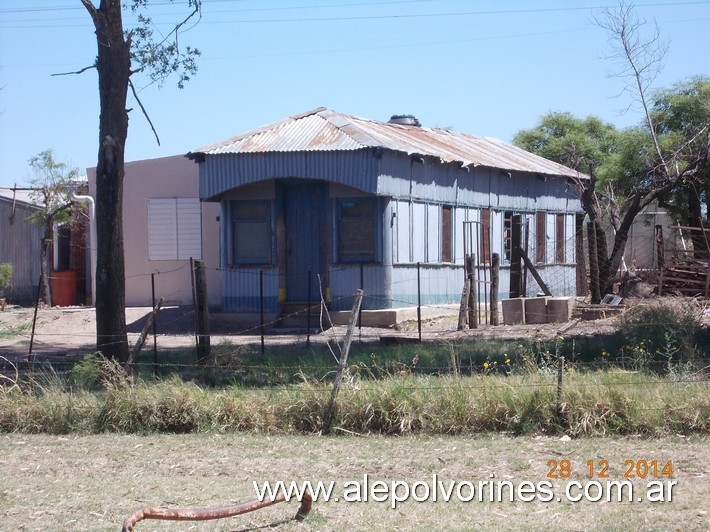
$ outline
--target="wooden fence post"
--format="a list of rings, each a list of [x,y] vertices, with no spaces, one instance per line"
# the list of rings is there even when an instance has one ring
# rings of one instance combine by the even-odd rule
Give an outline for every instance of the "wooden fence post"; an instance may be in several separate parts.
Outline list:
[[[205,267],[203,259],[193,261],[195,264],[195,287],[196,309],[197,314],[196,319],[198,342],[197,348],[198,356],[198,363],[203,364],[207,362],[210,356],[210,341],[209,318]]]
[[[490,323],[495,326],[499,324],[498,313],[498,298],[499,280],[500,256],[497,252],[492,254],[491,271],[490,307],[491,308]]]
[[[575,217],[575,247],[576,269],[576,296],[586,296],[589,292],[589,287],[587,283],[587,278],[586,263],[584,251],[584,214],[577,214]]]
[[[470,329],[478,328],[478,296],[476,274],[476,254],[471,254],[466,257],[466,267],[469,285],[468,312],[468,324]]]
[[[600,279],[599,280],[598,245],[596,235],[596,227],[593,221],[590,221],[587,226],[588,232],[588,244],[590,283],[591,301],[598,304],[601,300],[601,288],[599,283]]]
[[[521,215],[513,215],[511,222],[511,241],[510,239],[511,251],[510,277],[509,298],[518,298],[521,294],[521,254],[522,234]]]
[[[348,325],[346,332],[343,349],[339,360],[338,369],[334,380],[332,393],[324,414],[323,423],[321,434],[325,435],[329,433],[332,420],[332,415],[335,408],[335,403],[344,374],[347,368],[347,360],[354,330],[356,325],[362,301],[363,291],[358,289],[355,294],[355,299]]]
[[[657,255],[657,264],[659,272],[658,283],[658,296],[662,296],[663,281],[665,262],[664,244],[662,226],[657,224],[655,227],[656,255]]]
[[[142,330],[136,343],[130,352],[127,360],[124,365],[124,370],[127,374],[131,371],[131,367],[135,362],[146,340],[150,330],[155,322],[157,314],[164,302],[164,298],[162,296],[149,314],[146,322]],[[154,371],[157,371],[157,359],[156,364]]]

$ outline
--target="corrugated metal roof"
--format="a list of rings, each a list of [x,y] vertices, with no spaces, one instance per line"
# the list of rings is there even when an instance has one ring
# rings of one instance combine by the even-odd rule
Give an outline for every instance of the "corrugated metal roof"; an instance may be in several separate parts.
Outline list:
[[[493,138],[470,135],[437,128],[420,127],[387,123],[340,113],[321,107],[312,111],[290,117],[208,146],[195,150],[187,155],[192,158],[200,154],[209,155],[278,152],[313,151],[341,151],[368,148],[380,148],[415,155],[435,157],[446,163],[458,163],[464,166],[478,166],[543,174],[576,177],[587,177],[574,170]]]

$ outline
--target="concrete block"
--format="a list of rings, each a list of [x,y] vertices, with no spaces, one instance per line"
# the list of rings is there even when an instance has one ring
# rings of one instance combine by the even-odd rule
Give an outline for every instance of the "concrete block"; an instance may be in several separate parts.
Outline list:
[[[574,309],[575,300],[573,298],[565,297],[554,297],[548,299],[546,307],[547,315],[547,322],[549,323],[566,322],[570,320]]]
[[[505,299],[501,301],[503,316],[503,324],[508,325],[525,324],[525,319],[523,298],[515,298],[513,299]]]
[[[545,297],[524,298],[525,320],[525,324],[542,324],[547,322],[547,313],[546,306],[548,298]]]

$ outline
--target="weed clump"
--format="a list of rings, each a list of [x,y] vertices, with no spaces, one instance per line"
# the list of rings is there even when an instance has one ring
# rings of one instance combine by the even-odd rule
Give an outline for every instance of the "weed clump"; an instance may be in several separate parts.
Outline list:
[[[621,323],[624,340],[622,350],[623,356],[631,360],[635,368],[667,373],[681,365],[691,363],[702,355],[702,340],[706,332],[701,323],[699,310],[691,305],[677,306],[664,304],[660,305],[641,305],[631,308],[623,315]]]

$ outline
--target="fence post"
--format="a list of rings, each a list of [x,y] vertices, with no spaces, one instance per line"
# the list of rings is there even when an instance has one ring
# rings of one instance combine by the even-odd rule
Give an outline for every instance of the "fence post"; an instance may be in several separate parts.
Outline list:
[[[584,233],[583,229],[584,225],[584,214],[577,214],[575,217],[575,247],[576,269],[576,296],[586,296],[589,292],[586,279],[587,279],[586,264],[584,250]]]
[[[195,261],[195,293],[197,304],[198,351],[198,363],[203,364],[207,362],[210,356],[210,335],[209,320],[208,301],[204,260],[200,259]]]
[[[659,272],[658,283],[658,293],[659,298],[662,294],[663,284],[663,277],[665,265],[665,261],[664,246],[662,226],[657,224],[655,227],[656,253],[657,255],[657,264]]]
[[[558,359],[557,384],[557,395],[556,408],[558,416],[562,416],[562,386],[563,382],[564,362],[565,361],[564,356],[560,356]]]
[[[259,273],[260,307],[260,325],[261,347],[261,354],[263,355],[265,352],[265,334],[264,311],[264,273],[261,269]]]
[[[360,290],[364,291],[364,263],[360,262]],[[362,327],[362,307],[361,305],[358,315],[358,325],[360,336],[361,341]]]
[[[420,343],[422,340],[422,330],[421,307],[421,264],[419,261],[417,264],[417,288],[418,302],[417,311],[418,333],[418,339]]]
[[[518,298],[521,294],[521,260],[522,228],[521,215],[513,215],[511,222],[511,239],[510,243],[511,249],[510,279],[509,294],[509,298]]]
[[[30,340],[28,355],[32,355],[34,337],[37,318],[38,309],[40,298],[41,288],[43,281],[43,275],[40,273],[39,281],[36,296],[34,312]]]
[[[154,316],[152,330],[153,328],[153,342],[154,364],[154,374],[157,378],[158,372],[158,364],[157,341],[157,312]],[[156,307],[155,294],[155,273],[151,273],[151,286],[152,304],[154,309]]]
[[[498,313],[498,294],[499,280],[500,256],[497,252],[492,254],[491,271],[490,307],[491,305],[490,323],[495,326],[499,324]]]
[[[596,227],[594,222],[590,221],[587,226],[588,234],[589,271],[590,275],[590,285],[591,299],[592,303],[599,303],[601,300],[601,288],[599,284],[599,280],[598,247],[596,235]]]
[[[476,277],[476,254],[471,254],[466,257],[466,268],[469,281],[468,318],[469,329],[478,328],[478,289]]]
[[[324,414],[323,423],[321,434],[325,435],[329,433],[333,412],[335,407],[335,403],[343,377],[344,373],[347,368],[347,360],[357,317],[360,309],[363,294],[363,290],[356,290],[355,299],[347,329],[342,352],[339,360],[338,369],[334,381],[332,393]]]
[[[192,293],[193,315],[193,322],[195,333],[195,346],[198,353],[198,362],[199,360],[199,355],[198,318],[196,295],[195,278],[195,266],[193,257],[190,257],[190,269],[191,285]]]
[[[470,284],[470,280],[466,274],[460,302],[458,325],[457,330],[461,331],[465,329],[467,322],[468,302],[469,298]]]
[[[308,273],[307,285],[307,289],[308,293],[307,298],[307,332],[306,330],[307,337],[307,341],[306,343],[307,347],[310,347],[310,335],[311,315],[311,311],[312,301],[311,297],[312,285],[312,272],[310,269]]]

